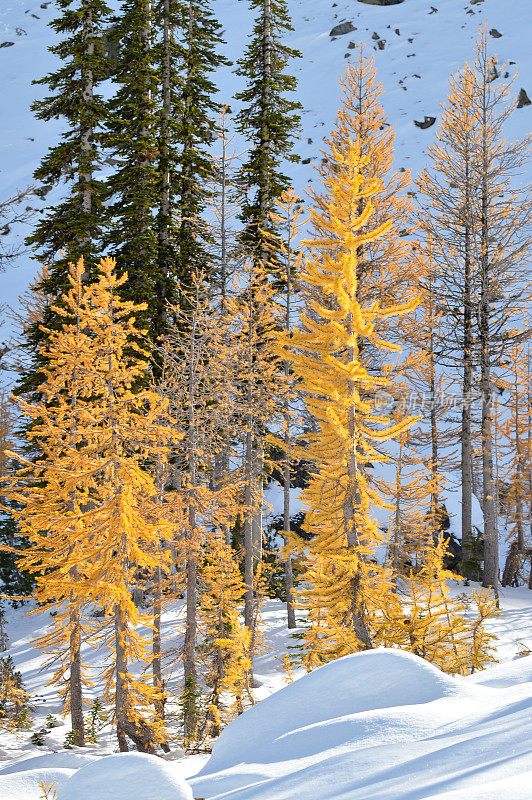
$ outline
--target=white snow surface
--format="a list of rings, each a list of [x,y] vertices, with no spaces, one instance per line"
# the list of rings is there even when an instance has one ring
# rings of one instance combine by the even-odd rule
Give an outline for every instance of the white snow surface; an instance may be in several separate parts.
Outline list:
[[[293,643],[286,628],[285,606],[277,601],[267,601],[262,614],[267,648],[256,660],[255,671],[257,704],[228,726],[214,746],[212,755],[183,756],[177,748],[167,761],[134,754],[114,756],[117,739],[110,725],[101,732],[98,743],[81,749],[62,749],[70,721],[61,719],[61,704],[53,686],[45,687],[52,672],[30,641],[43,632],[50,616],[39,612],[27,618],[24,609],[7,610],[10,649],[1,656],[11,655],[31,693],[33,729],[15,734],[0,730],[0,800],[41,800],[40,783],[54,784],[60,800],[180,800],[188,779],[193,797],[208,800],[408,800],[496,800],[506,795],[514,800],[531,800],[532,768],[532,656],[519,657],[532,649],[532,593],[526,588],[501,590],[502,614],[487,624],[496,635],[499,664],[467,678],[452,678],[419,658],[394,650],[380,649],[338,660],[307,675],[300,669],[290,685],[281,671],[281,660]],[[179,647],[183,604],[176,604],[164,612],[164,634]],[[85,657],[95,684],[91,694],[101,696],[102,686],[96,671],[103,663],[104,652],[86,648]],[[42,728],[47,714],[55,714],[60,724],[44,737],[44,746],[38,747],[30,742],[31,733]],[[183,675],[178,671],[170,678],[169,689],[177,690]],[[472,590],[456,582],[453,594]],[[154,762],[161,774],[147,778]],[[116,789],[106,775],[116,778]]]
[[[532,656],[510,665],[508,685],[495,687],[491,678],[485,685],[481,673],[475,680],[451,678],[416,656],[387,648],[349,656],[331,663],[298,680],[251,709],[227,727],[214,746],[212,757],[192,783],[195,796],[213,800],[328,800],[394,800],[401,797],[410,800],[498,800],[503,794],[515,800],[529,800],[532,775]],[[497,670],[503,684],[507,665]]]
[[[172,763],[152,755],[137,753],[111,755],[81,768],[65,783],[58,794],[58,800],[194,800],[191,790]]]

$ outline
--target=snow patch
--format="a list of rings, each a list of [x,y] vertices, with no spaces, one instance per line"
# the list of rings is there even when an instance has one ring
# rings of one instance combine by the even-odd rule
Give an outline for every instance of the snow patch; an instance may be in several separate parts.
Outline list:
[[[191,789],[171,763],[152,755],[137,753],[124,753],[106,757],[83,767],[73,775],[58,793],[58,800],[193,800]]]

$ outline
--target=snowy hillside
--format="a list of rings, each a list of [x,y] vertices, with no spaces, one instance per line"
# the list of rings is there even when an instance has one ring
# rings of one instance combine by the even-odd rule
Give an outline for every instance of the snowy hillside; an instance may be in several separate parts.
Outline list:
[[[532,616],[529,589],[501,589],[502,616],[488,622],[490,631],[496,634],[499,665],[467,678],[451,678],[420,659],[398,651],[377,651],[336,661],[306,677],[302,669],[293,676],[299,679],[289,686],[280,664],[293,643],[285,626],[285,608],[279,601],[268,601],[263,616],[267,649],[255,663],[257,705],[229,726],[216,743],[211,758],[202,754],[185,757],[180,747],[173,750],[167,765],[151,772],[146,762],[134,761],[122,772],[102,757],[115,753],[117,737],[111,725],[103,727],[96,744],[80,749],[63,749],[70,722],[60,717],[61,703],[54,688],[46,686],[51,668],[42,669],[43,659],[31,644],[31,639],[44,631],[49,615],[26,617],[24,609],[8,610],[9,650],[1,656],[11,655],[32,697],[32,729],[15,733],[0,733],[0,800],[41,800],[40,781],[65,788],[58,800],[129,800],[132,784],[136,800],[182,800],[176,787],[184,777],[190,778],[194,798],[227,800],[288,800],[338,798],[358,800],[432,799],[445,800],[496,800],[503,795],[502,784],[516,800],[528,800],[532,766],[532,657],[520,655],[532,651]],[[184,609],[179,605],[166,611],[163,623],[168,636],[178,637]],[[101,652],[87,649],[85,659],[91,668],[100,666]],[[183,678],[179,667],[170,679],[170,690]],[[77,772],[76,792],[67,791],[67,781]],[[98,680],[88,696],[101,696],[102,686]],[[40,747],[30,740],[32,735],[43,730]],[[47,727],[47,715],[56,716],[57,727]],[[77,771],[94,763],[90,773]],[[110,782],[112,773],[120,775],[118,782]],[[465,591],[459,584],[454,591]]]
[[[415,126],[414,120],[423,121],[426,116],[438,118],[440,104],[446,97],[449,73],[473,57],[473,44],[480,24],[487,23],[494,52],[508,64],[500,79],[516,77],[515,97],[522,86],[532,96],[532,54],[529,47],[530,11],[528,0],[472,0],[433,0],[407,0],[397,5],[382,7],[349,0],[288,0],[295,30],[286,42],[302,51],[302,58],[292,67],[299,84],[298,95],[303,107],[302,119],[303,129],[298,151],[303,163],[290,167],[296,189],[303,190],[313,176],[312,164],[319,160],[323,137],[327,135],[336,116],[340,94],[339,82],[354,44],[365,43],[368,53],[374,53],[379,77],[385,88],[384,106],[397,133],[396,165],[416,172],[424,166],[427,145],[433,140],[437,123],[426,130]],[[46,25],[55,15],[54,3],[35,0],[3,0],[0,9],[0,73],[3,79],[0,100],[0,201],[32,181],[32,173],[49,146],[59,138],[61,121],[43,123],[34,119],[29,107],[34,98],[42,96],[42,87],[30,85],[32,80],[52,70],[54,59],[47,49],[53,35]],[[223,25],[227,42],[226,55],[234,61],[242,54],[250,28],[250,16],[245,0],[215,0],[214,9]],[[0,277],[0,297],[14,304],[36,268],[26,254],[15,269]],[[525,106],[515,114],[508,136],[523,137],[531,128],[532,106]],[[221,98],[236,107],[230,98],[240,86],[231,68],[224,68],[219,77]],[[349,32],[332,37],[329,32],[346,21]],[[33,206],[42,208],[46,200],[34,197]],[[20,238],[22,230],[12,232]],[[54,199],[54,191],[46,199]]]
[[[27,615],[27,608],[5,609],[8,644],[0,659],[10,658],[30,696],[29,726],[10,731],[0,724],[0,800],[400,800],[530,800],[532,789],[532,592],[525,587],[501,589],[501,614],[487,620],[486,629],[495,635],[497,665],[468,677],[451,677],[413,654],[381,648],[341,658],[307,675],[301,667],[289,677],[283,667],[296,642],[286,627],[286,607],[278,600],[267,600],[261,613],[265,646],[253,662],[253,706],[227,725],[209,754],[207,732],[194,755],[184,753],[179,701],[186,685],[182,654],[186,612],[181,583],[162,614],[164,707],[171,751],[160,758],[139,753],[117,754],[116,728],[109,709],[94,717],[87,747],[72,746],[71,721],[62,715],[64,701],[53,678],[54,671],[33,643],[48,630],[57,611]],[[487,24],[489,44],[501,63],[499,81],[513,81],[514,97],[522,88],[532,97],[532,51],[530,47],[531,0],[403,0],[389,6],[371,5],[372,0],[288,0],[294,29],[286,43],[303,54],[288,70],[297,77],[303,129],[296,149],[302,161],[286,168],[301,193],[315,180],[324,140],[331,130],[340,103],[340,80],[359,43],[375,58],[378,78],[384,85],[383,105],[396,132],[396,167],[417,173],[426,165],[427,151],[435,136],[451,73],[473,57],[479,25]],[[60,140],[62,120],[44,123],[33,118],[31,102],[43,96],[43,87],[31,83],[56,68],[56,59],[47,49],[54,39],[48,24],[57,14],[56,0],[0,0],[0,116],[0,203],[33,183],[32,175],[48,148]],[[31,222],[0,230],[3,242],[23,248],[19,259],[0,278],[0,323],[5,303],[15,308],[37,267],[22,243]],[[213,0],[214,10],[224,27],[225,55],[235,62],[243,53],[252,23],[248,0]],[[102,673],[112,650],[95,637],[82,643],[82,660],[93,683],[83,690],[86,702],[105,700]],[[457,471],[448,476],[439,496],[449,516],[449,530],[458,539],[462,494]],[[218,73],[219,99],[238,111],[233,95],[242,87],[232,65]],[[265,490],[264,528],[283,513],[284,497],[280,486],[272,482]],[[507,133],[509,139],[526,137],[532,126],[532,102],[514,112]],[[61,187],[35,186],[27,201],[37,216],[60,196]],[[160,573],[160,530],[150,521],[155,543],[149,568]],[[243,594],[236,588],[228,628],[235,629]],[[473,497],[472,525],[480,531],[484,524],[480,503]],[[411,602],[407,613],[391,617],[403,633],[414,615]],[[472,592],[470,582],[453,582],[452,596]],[[389,524],[390,506],[375,511],[381,529]],[[292,490],[292,517],[303,508],[299,490]],[[367,605],[353,594],[350,614],[364,613]],[[228,552],[251,560],[252,547],[245,544]],[[393,464],[387,464],[378,477],[394,481]],[[94,563],[91,539],[87,537],[86,564]],[[244,686],[249,682],[249,669],[240,655]],[[387,597],[397,598],[402,587],[394,582]],[[337,560],[326,574],[335,583]],[[138,570],[139,560],[130,558],[127,569]],[[78,583],[78,562],[68,567]],[[500,513],[501,540],[508,520]],[[123,596],[128,598],[132,582],[124,582]],[[99,577],[103,598],[110,585]],[[132,672],[136,678],[143,666],[135,661]],[[109,559],[117,561],[115,547],[108,547]],[[50,516],[42,527],[49,541]],[[187,537],[177,523],[175,539]],[[187,584],[189,602],[197,580]],[[364,560],[373,573],[377,558]],[[200,648],[209,638],[199,629]],[[356,459],[357,447],[354,433],[351,452]],[[0,344],[5,337],[9,322],[0,331]],[[412,633],[409,646],[420,652]],[[507,545],[501,542],[501,567]],[[218,647],[219,627],[211,637]],[[457,652],[453,630],[448,637]],[[153,630],[143,628],[147,642]],[[86,599],[82,608],[94,608]]]
[[[295,800],[305,797],[389,800],[400,797],[451,800],[467,797],[473,800],[496,800],[510,791],[515,800],[528,798],[532,773],[532,745],[528,736],[532,698],[532,657],[524,658],[508,682],[504,667],[476,678],[459,680],[446,676],[414,655],[383,649],[346,657],[318,669],[252,709],[225,730],[214,747],[212,758],[191,784],[197,797],[243,800]]]

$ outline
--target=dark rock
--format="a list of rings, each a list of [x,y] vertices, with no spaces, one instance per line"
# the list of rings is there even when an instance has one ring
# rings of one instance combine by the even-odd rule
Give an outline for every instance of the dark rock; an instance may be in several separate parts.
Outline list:
[[[308,144],[312,144],[313,142],[312,138],[308,138],[307,141]]]
[[[372,35],[372,39],[375,40],[379,40],[380,38],[379,34],[375,32]]]
[[[429,116],[425,116],[423,121],[419,122],[421,121],[414,120],[414,124],[418,127],[422,129],[426,129],[430,127],[435,123],[436,119],[435,117]]]
[[[431,10],[429,13],[430,14],[437,13],[438,11],[438,9],[432,6],[431,7],[430,6]]]
[[[496,29],[494,28],[489,31],[490,35],[494,38],[501,38],[502,36],[502,34]]]
[[[37,196],[41,198],[45,198],[48,193],[50,192],[53,187],[53,186],[49,184],[45,184],[41,187],[39,187],[35,189],[33,193]]]
[[[0,48],[2,48],[9,47],[14,45],[14,42],[6,41],[1,43],[0,44]]]
[[[518,95],[517,102],[517,107],[518,109],[530,104],[532,102],[528,96],[526,91],[522,88],[521,88]]]
[[[306,158],[301,161],[302,164],[310,164],[311,160],[310,158]]]
[[[397,27],[395,30],[396,35],[400,35],[400,31]]]
[[[359,2],[371,5],[385,6],[389,6],[398,4],[403,2],[403,0],[357,0]]]
[[[27,33],[23,28],[17,27],[16,29],[15,27],[15,31],[18,37],[27,35]]]
[[[329,35],[332,37],[343,35],[356,30],[355,26],[353,26],[352,22],[344,22],[332,28]]]
[[[378,48],[381,50],[383,50],[385,47],[385,41],[383,40],[379,40],[377,43]]]
[[[356,46],[355,42],[350,41],[347,48],[351,50],[356,48]]]

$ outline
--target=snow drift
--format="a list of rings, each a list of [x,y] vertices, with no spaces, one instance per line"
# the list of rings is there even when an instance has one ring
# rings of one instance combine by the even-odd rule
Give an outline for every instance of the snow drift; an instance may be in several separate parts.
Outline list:
[[[233,722],[221,735],[206,766],[191,782],[195,796],[213,800],[295,800],[308,799],[393,800],[400,797],[410,800],[478,800],[497,800],[503,795],[501,782],[511,787],[513,800],[529,799],[532,774],[532,656],[485,672],[471,678],[451,678],[418,657],[387,648],[341,658],[302,678],[268,698]]]
[[[193,800],[191,789],[181,777],[172,764],[155,756],[137,753],[126,753],[106,757],[83,767],[71,777],[58,793],[58,800]]]

